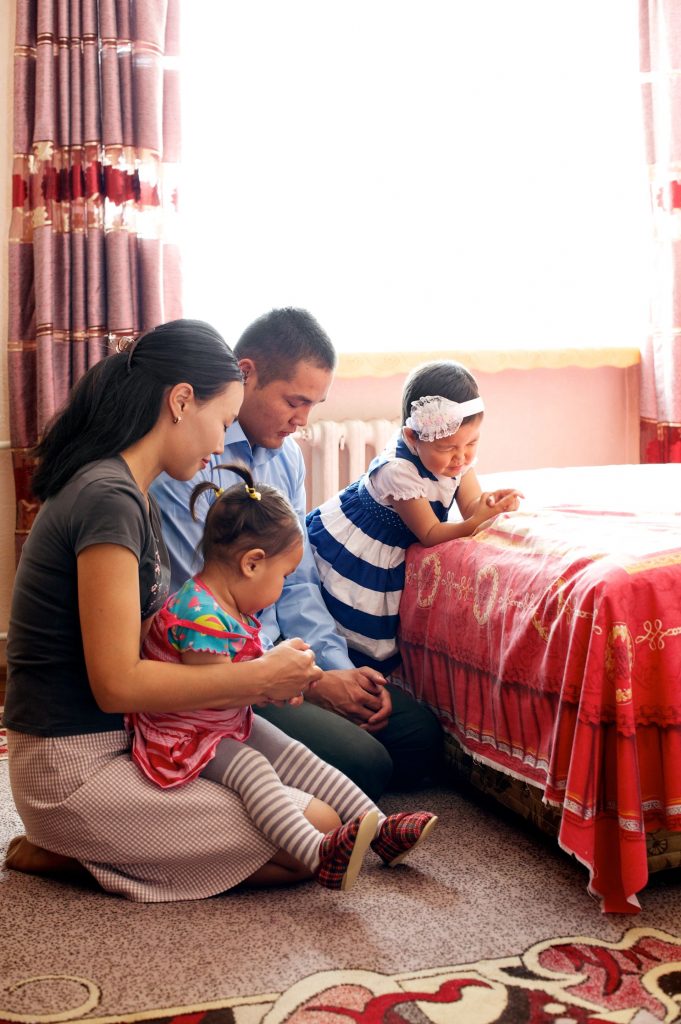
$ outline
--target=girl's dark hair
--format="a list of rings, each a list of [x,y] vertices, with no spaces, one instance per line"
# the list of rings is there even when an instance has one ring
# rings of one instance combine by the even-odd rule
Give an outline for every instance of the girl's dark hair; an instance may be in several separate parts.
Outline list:
[[[411,414],[412,403],[427,396],[439,396],[460,403],[479,397],[478,385],[473,376],[463,365],[453,361],[446,360],[427,363],[415,368],[405,382],[402,400],[402,425]],[[463,423],[467,423],[483,414],[477,413],[463,419]]]
[[[204,564],[212,560],[223,561],[227,558],[237,558],[250,548],[257,547],[264,549],[266,557],[276,556],[302,539],[302,530],[298,517],[285,495],[275,488],[264,484],[255,484],[249,470],[241,464],[229,464],[215,467],[220,470],[227,470],[240,476],[244,482],[235,484],[223,490],[210,481],[205,481],[195,486],[190,499],[190,513],[196,521],[195,509],[198,498],[208,490],[213,490],[217,496],[207,513],[200,549]]]
[[[124,351],[106,356],[85,373],[75,386],[64,409],[55,417],[33,453],[40,460],[32,480],[32,491],[41,501],[56,494],[80,468],[90,462],[116,455],[147,434],[158,420],[164,395],[174,385],[185,382],[191,385],[199,402],[208,400],[220,393],[228,383],[243,380],[238,363],[228,345],[215,329],[203,321],[180,319],[163,324],[142,335]]]

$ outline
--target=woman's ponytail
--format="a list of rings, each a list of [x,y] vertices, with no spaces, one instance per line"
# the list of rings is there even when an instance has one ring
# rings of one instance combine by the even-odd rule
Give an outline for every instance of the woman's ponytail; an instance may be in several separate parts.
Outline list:
[[[117,455],[143,437],[154,427],[160,415],[163,399],[168,389],[181,382],[190,384],[198,401],[206,401],[215,396],[228,384],[242,379],[238,363],[231,350],[217,331],[202,321],[184,319],[162,324],[138,338],[127,351],[107,356],[89,370],[73,388],[67,405],[55,418],[33,452],[39,461],[32,480],[32,489],[37,498],[44,500],[57,493],[80,468],[88,463]]]

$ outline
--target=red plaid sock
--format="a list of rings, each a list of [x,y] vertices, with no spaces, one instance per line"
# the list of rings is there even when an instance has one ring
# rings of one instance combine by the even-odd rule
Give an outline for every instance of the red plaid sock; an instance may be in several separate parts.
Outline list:
[[[316,874],[316,879],[322,886],[337,890],[347,890],[352,887],[361,867],[363,859],[371,841],[376,834],[378,815],[376,811],[370,811],[328,833],[322,838],[320,846],[320,864]]]
[[[399,863],[406,857],[408,853],[427,837],[436,825],[438,817],[428,812],[405,812],[388,816],[384,821],[377,836],[371,844],[372,848],[387,865],[392,867]]]

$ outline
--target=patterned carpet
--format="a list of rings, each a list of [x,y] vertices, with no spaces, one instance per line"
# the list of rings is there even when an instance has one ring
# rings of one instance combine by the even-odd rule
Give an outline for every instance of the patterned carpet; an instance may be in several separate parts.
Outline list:
[[[71,1009],[41,1017],[3,1011],[0,1022],[87,1021],[91,1024],[140,1021],[184,1024],[339,1024],[343,1021],[371,1024],[541,1024],[551,1021],[574,1024],[609,1020],[639,1024],[677,1020],[681,995],[681,938],[655,929],[630,928],[616,944],[582,936],[563,936],[542,942],[506,957],[395,975],[355,970],[326,971],[309,975],[281,993],[269,993],[114,1016],[97,1016],[101,993],[96,982],[77,977],[30,978],[4,990],[5,1006],[9,1006],[24,988],[40,986],[44,981],[61,981],[75,998]]]
[[[639,916],[604,915],[586,893],[586,872],[556,845],[444,785],[418,794],[391,794],[382,802],[386,812],[420,804],[440,814],[438,829],[410,861],[391,871],[368,858],[357,884],[349,894],[330,893],[311,883],[286,890],[245,890],[201,901],[163,904],[134,904],[99,891],[0,869],[0,1024],[123,1024],[142,1021],[161,1024],[550,1024],[650,1024],[681,1019],[681,872],[653,876],[642,896]],[[7,842],[22,829],[11,799],[6,761],[0,764],[0,866]]]

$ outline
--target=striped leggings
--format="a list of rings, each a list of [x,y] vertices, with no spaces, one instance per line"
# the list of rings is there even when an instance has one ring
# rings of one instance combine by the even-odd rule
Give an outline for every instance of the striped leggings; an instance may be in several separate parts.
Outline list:
[[[335,810],[343,824],[370,810],[378,810],[375,804],[347,777],[267,721],[255,716],[250,737],[244,742],[225,737],[219,744],[214,757],[203,771],[201,776],[229,788],[240,796],[249,815],[254,823],[267,838],[313,871],[318,867],[320,844],[323,836],[307,819],[291,798],[286,787],[299,789],[324,802]],[[385,817],[379,810],[379,828]]]

